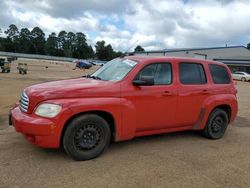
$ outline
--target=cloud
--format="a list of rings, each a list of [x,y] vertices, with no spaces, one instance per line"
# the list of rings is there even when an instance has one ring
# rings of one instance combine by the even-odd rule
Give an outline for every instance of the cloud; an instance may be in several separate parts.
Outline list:
[[[197,1],[193,0],[186,3],[182,1],[157,1],[149,0],[142,3],[138,3],[134,11],[135,15],[125,15],[125,21],[127,25],[135,31],[137,35],[152,39],[150,43],[161,44],[161,48],[186,47],[209,46],[224,45],[225,43],[234,44],[242,44],[243,41],[248,42],[246,41],[250,34],[250,24],[247,24],[250,14],[249,10],[250,6],[250,1],[219,1],[213,0]],[[155,49],[160,47],[155,45]]]
[[[62,0],[58,1],[50,0],[4,0],[0,5],[1,10],[6,10],[0,12],[1,19],[0,28],[5,29],[12,23],[16,24],[19,28],[24,27],[32,28],[36,26],[40,27],[48,34],[53,31],[58,32],[62,30],[77,32],[77,31],[84,32],[89,38],[89,43],[93,45],[97,40],[104,40],[112,45],[115,50],[126,50],[136,41],[148,50],[184,47],[222,46],[226,43],[229,45],[241,45],[250,42],[250,25],[248,21],[250,17],[250,1],[246,0],[205,0],[201,1],[193,0],[178,0],[174,1],[166,0],[140,0],[134,1],[112,0],[108,1],[94,0],[90,1],[84,0]]]

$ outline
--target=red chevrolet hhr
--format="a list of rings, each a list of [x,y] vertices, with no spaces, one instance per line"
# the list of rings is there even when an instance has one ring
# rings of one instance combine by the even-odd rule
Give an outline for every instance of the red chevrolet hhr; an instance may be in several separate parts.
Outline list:
[[[228,66],[218,62],[197,59],[169,57],[145,57],[129,56],[131,57],[118,58],[109,62],[92,74],[82,78],[57,81],[34,85],[24,89],[19,103],[11,110],[10,119],[17,131],[22,133],[30,142],[41,147],[50,148],[58,148],[62,146],[68,155],[77,160],[87,160],[99,156],[109,145],[111,141],[117,141],[128,140],[140,136],[188,130],[198,130],[206,137],[212,139],[218,139],[223,136],[229,123],[235,119],[237,112],[237,105],[236,90]]]

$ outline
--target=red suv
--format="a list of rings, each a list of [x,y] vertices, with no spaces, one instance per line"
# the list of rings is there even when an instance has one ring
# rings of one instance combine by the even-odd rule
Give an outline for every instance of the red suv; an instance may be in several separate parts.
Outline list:
[[[22,133],[30,142],[41,147],[52,148],[58,148],[62,146],[68,155],[77,160],[87,160],[99,156],[109,145],[111,141],[117,141],[128,140],[140,136],[188,130],[200,130],[206,138],[218,139],[223,136],[229,123],[235,119],[237,112],[237,105],[236,90],[228,66],[218,62],[197,59],[164,57],[143,57],[129,56],[131,57],[117,58],[107,63],[94,73],[82,78],[50,82],[31,86],[25,89],[21,95],[20,104],[11,110],[10,119],[17,131]]]

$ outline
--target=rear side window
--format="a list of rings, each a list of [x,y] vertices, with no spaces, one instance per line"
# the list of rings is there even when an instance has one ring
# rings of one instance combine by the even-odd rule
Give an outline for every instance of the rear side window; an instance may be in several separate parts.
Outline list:
[[[201,64],[197,63],[180,63],[179,66],[179,71],[180,81],[182,84],[189,85],[203,84],[207,83],[206,77],[203,66]]]
[[[213,64],[209,64],[210,73],[211,73],[213,81],[216,84],[226,84],[230,83],[230,78],[226,69],[224,66],[217,65]]]
[[[243,75],[245,74],[236,72],[236,74]]]

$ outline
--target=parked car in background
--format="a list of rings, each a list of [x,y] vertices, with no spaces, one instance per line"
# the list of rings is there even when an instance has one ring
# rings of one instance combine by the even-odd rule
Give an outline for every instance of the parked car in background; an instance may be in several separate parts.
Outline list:
[[[246,81],[250,81],[250,74],[249,73],[237,71],[238,72],[234,72],[232,75],[234,80],[240,80],[245,82]]]
[[[5,61],[5,58],[0,58],[0,64],[1,72],[4,73],[9,73],[11,69],[11,63],[7,61]]]
[[[107,61],[95,60],[91,62],[93,65],[99,66],[103,66],[106,62]]]
[[[23,74],[21,75],[27,74],[28,68],[28,67],[27,63],[18,63],[17,69],[18,69],[19,74]]]
[[[88,69],[92,67],[92,64],[84,60],[77,60],[79,61],[75,61],[76,65],[76,68],[84,69]]]
[[[11,111],[9,119],[17,131],[21,133],[32,143],[38,146],[48,148],[56,148],[63,147],[68,155],[77,160],[87,160],[97,157],[106,150],[112,141],[118,141],[129,140],[135,137],[179,131],[194,130],[201,132],[204,136],[210,139],[219,139],[223,136],[228,126],[236,117],[238,109],[237,104],[236,89],[231,76],[229,68],[224,64],[219,62],[198,59],[186,58],[154,57],[130,56],[112,60],[92,74],[84,78],[71,79],[38,84],[25,88],[21,96],[20,102]]]

